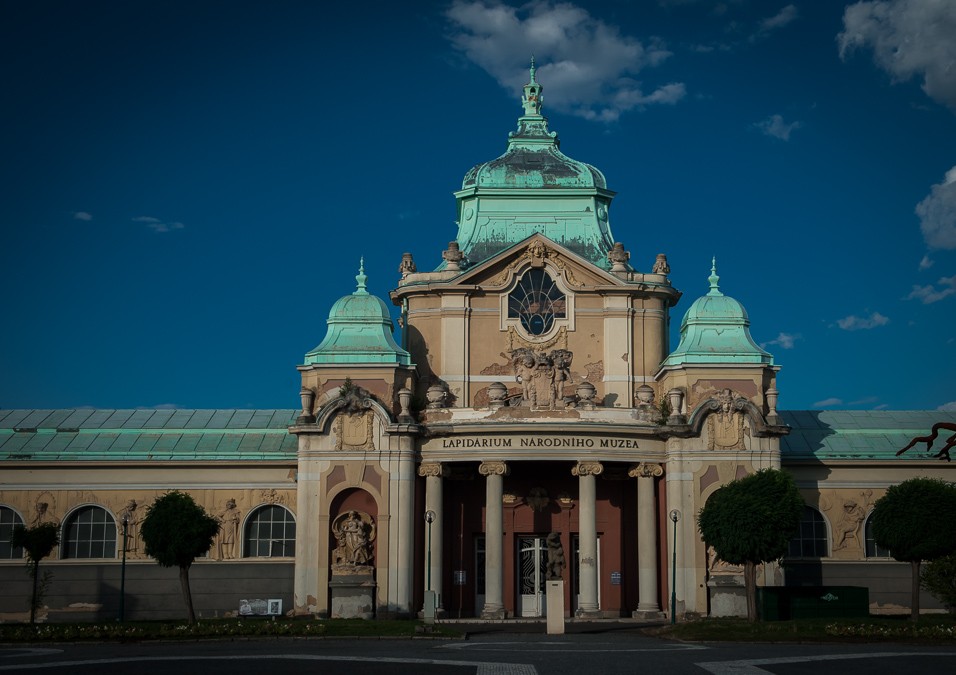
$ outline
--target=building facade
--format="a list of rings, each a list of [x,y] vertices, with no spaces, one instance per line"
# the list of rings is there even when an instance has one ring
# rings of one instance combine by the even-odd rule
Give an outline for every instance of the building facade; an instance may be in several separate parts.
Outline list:
[[[765,565],[758,580],[765,585],[863,583],[870,587],[871,610],[905,609],[909,567],[894,561],[868,538],[867,516],[886,487],[912,475],[952,477],[950,466],[915,452],[897,459],[895,451],[939,421],[956,422],[954,413],[777,411],[777,364],[750,336],[750,320],[741,303],[724,294],[714,261],[699,274],[702,294],[682,315],[679,345],[669,345],[670,316],[680,300],[665,254],[637,263],[610,232],[610,208],[614,195],[599,169],[564,155],[542,112],[542,88],[532,71],[522,99],[523,112],[502,156],[471,168],[456,193],[458,234],[421,272],[411,253],[402,255],[397,285],[389,296],[402,315],[396,332],[384,301],[371,293],[361,264],[353,292],[334,303],[325,339],[303,358],[299,410],[0,411],[0,620],[23,616],[28,590],[20,553],[4,543],[15,523],[60,522],[63,541],[49,563],[56,576],[48,595],[49,615],[99,616],[114,611],[119,570],[129,575],[133,617],[179,615],[163,584],[176,582],[146,557],[136,529],[149,502],[169,489],[186,490],[222,522],[211,555],[195,564],[197,612],[207,616],[234,613],[247,598],[282,598],[286,613],[325,616],[415,616],[433,596],[440,615],[494,618],[544,616],[546,578],[561,578],[567,615],[578,617],[661,617],[674,593],[677,615],[739,613],[740,572],[709,553],[696,528],[696,514],[720,485],[763,468],[792,471],[807,503],[803,526],[783,564]]]

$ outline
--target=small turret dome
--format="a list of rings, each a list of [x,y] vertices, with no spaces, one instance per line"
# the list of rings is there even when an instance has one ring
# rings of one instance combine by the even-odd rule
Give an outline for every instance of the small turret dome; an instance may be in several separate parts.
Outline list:
[[[399,346],[392,336],[393,325],[386,302],[367,292],[363,260],[360,264],[360,271],[356,277],[357,285],[356,291],[337,300],[329,312],[327,335],[320,345],[305,355],[305,364],[395,363],[406,366],[411,364],[410,354]]]
[[[710,290],[707,294],[695,300],[683,317],[680,330],[680,344],[663,362],[662,366],[708,363],[723,363],[774,364],[772,355],[760,348],[751,337],[749,316],[741,303],[721,292],[718,285],[719,279],[716,272],[716,262],[714,259],[709,280]]]

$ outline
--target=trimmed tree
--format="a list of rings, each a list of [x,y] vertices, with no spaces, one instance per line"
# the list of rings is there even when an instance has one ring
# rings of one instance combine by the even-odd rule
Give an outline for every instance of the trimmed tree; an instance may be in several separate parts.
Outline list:
[[[956,519],[951,517],[956,511],[956,485],[938,479],[922,478],[913,478],[891,487],[875,504],[872,516],[872,533],[877,544],[888,549],[895,560],[911,563],[911,620],[918,621],[919,613],[920,567],[922,561],[931,561],[956,552]]]
[[[922,569],[920,578],[921,582],[921,587],[929,592],[946,607],[950,613],[956,613],[956,553],[952,553],[946,556],[930,561]]]
[[[713,494],[699,513],[697,519],[699,529],[706,544],[713,547],[718,557],[727,563],[744,566],[748,620],[753,622],[757,620],[756,599],[756,565],[778,560],[787,552],[790,540],[798,533],[804,502],[790,474],[772,469],[765,469],[740,479],[732,481]]]
[[[40,561],[50,555],[59,542],[59,530],[57,524],[48,522],[28,528],[22,525],[15,526],[9,543],[15,548],[22,548],[27,555],[29,572],[32,579],[32,586],[30,624],[35,623],[36,612],[42,600],[43,589],[49,580],[49,571],[44,577],[41,584],[39,572]]]
[[[144,543],[144,552],[165,567],[178,567],[183,598],[187,608],[190,623],[196,623],[189,581],[189,568],[196,558],[207,554],[219,529],[219,521],[211,516],[186,493],[172,491],[156,499],[148,509],[140,527],[140,536]]]

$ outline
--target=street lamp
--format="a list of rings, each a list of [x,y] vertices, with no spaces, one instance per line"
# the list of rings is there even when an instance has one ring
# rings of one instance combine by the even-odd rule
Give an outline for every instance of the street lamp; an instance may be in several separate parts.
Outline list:
[[[125,616],[125,584],[126,562],[127,540],[130,515],[127,509],[122,516],[123,533],[122,548],[121,579],[119,616],[119,621],[123,623]]]
[[[431,591],[431,572],[432,568],[431,547],[431,526],[438,515],[432,510],[427,510],[424,515],[424,519],[428,526],[427,539],[427,591]]]
[[[670,511],[669,516],[673,523],[672,562],[671,601],[671,624],[676,624],[676,559],[677,537],[677,524],[681,517],[680,510],[674,509]]]

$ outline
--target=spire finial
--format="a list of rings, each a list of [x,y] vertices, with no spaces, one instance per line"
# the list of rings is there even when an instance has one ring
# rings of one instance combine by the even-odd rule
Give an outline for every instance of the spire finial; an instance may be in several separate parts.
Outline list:
[[[540,116],[541,112],[542,93],[543,88],[536,80],[536,68],[533,54],[531,58],[530,75],[530,80],[523,88],[522,104],[524,108],[524,112],[526,116]]]
[[[719,277],[716,270],[716,257],[714,256],[712,260],[711,274],[708,279],[710,286],[710,290],[709,295],[723,295],[719,290],[718,281],[719,283]]]
[[[354,294],[357,295],[368,295],[366,288],[367,277],[364,272],[364,255],[360,259],[360,263],[359,274],[355,277],[357,284],[357,288]]]

